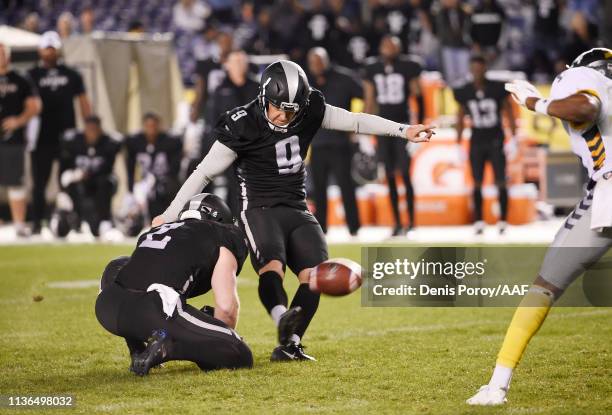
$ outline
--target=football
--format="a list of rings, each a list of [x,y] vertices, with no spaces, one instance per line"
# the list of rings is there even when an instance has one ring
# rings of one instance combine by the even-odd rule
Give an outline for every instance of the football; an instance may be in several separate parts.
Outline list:
[[[330,259],[313,268],[310,275],[309,285],[311,291],[332,296],[343,296],[351,293],[361,286],[362,282],[362,273],[361,266],[357,263],[351,260],[343,258],[338,258],[334,259]]]

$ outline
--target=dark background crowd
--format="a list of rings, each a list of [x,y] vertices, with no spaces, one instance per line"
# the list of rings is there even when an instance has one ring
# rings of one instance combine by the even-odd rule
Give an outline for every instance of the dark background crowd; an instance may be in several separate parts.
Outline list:
[[[469,53],[480,51],[490,58],[492,68],[524,71],[534,81],[549,82],[551,77],[582,51],[598,45],[612,43],[612,3],[604,0],[370,0],[366,1],[348,0],[256,0],[101,0],[94,2],[71,0],[3,0],[0,22],[38,33],[56,29],[62,37],[95,31],[173,32],[185,83],[192,86],[196,81],[197,62],[219,54],[219,48],[215,40],[221,31],[233,34],[233,47],[244,50],[249,54],[288,54],[292,60],[304,64],[307,51],[316,45],[327,49],[334,63],[349,67],[359,66],[366,57],[376,54],[381,37],[390,33],[402,39],[404,52],[420,55],[425,63],[425,70],[441,70],[450,85],[456,81],[455,74],[467,72]]]

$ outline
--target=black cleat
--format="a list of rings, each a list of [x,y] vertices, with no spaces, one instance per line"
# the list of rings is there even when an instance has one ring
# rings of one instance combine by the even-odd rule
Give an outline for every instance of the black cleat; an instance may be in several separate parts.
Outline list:
[[[166,361],[170,344],[170,339],[165,329],[160,329],[153,332],[146,348],[142,353],[132,355],[132,362],[130,366],[130,371],[140,376],[144,376],[148,374],[149,370],[153,367],[157,366]]]
[[[396,225],[398,226],[395,226],[392,232],[392,237],[405,236],[404,230],[401,225]]]
[[[31,229],[31,235],[40,235],[41,233],[42,227],[40,223],[34,223]]]
[[[291,342],[286,345],[276,347],[273,351],[270,359],[272,362],[291,361],[316,361],[315,357],[305,354],[303,345]]]
[[[279,322],[278,329],[278,340],[279,344],[289,344],[290,338],[295,332],[298,326],[302,320],[301,312],[302,308],[298,306],[289,309],[281,315]]]

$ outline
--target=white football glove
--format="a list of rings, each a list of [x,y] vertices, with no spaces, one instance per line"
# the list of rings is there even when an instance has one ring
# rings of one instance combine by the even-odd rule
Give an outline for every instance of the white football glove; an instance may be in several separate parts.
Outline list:
[[[531,97],[539,99],[543,98],[542,96],[535,86],[526,81],[522,80],[515,80],[505,84],[506,91],[510,92],[513,99],[519,104],[525,107],[526,103],[526,100]]]
[[[60,177],[60,182],[62,187],[66,188],[72,184],[83,180],[84,176],[84,171],[80,169],[76,168],[76,169],[67,170],[62,173]]]

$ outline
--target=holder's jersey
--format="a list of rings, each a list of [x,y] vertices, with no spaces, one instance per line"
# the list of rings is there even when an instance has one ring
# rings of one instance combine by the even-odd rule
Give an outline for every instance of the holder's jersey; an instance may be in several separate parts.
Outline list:
[[[136,248],[127,264],[122,268],[117,277],[117,281],[126,288],[141,290],[146,290],[151,284],[158,283],[166,285],[189,298],[203,294],[210,289],[212,273],[217,262],[221,246],[230,250],[235,257],[238,265],[237,275],[240,271],[247,255],[246,243],[242,231],[236,226],[204,220],[190,220],[171,222],[154,228],[140,236]]]
[[[325,111],[325,99],[320,91],[312,88],[308,105],[299,123],[287,130],[271,129],[256,100],[227,112],[219,120],[212,134],[214,138],[238,154],[234,164],[240,187],[242,210],[258,207],[271,207],[277,205],[287,205],[306,210],[305,171],[304,159],[314,136],[321,126]]]
[[[563,121],[563,125],[570,137],[573,152],[579,156],[591,179],[597,180],[605,174],[612,171],[612,120],[612,80],[592,68],[585,67],[569,68],[557,76],[552,85],[550,99],[555,100],[564,98],[577,93],[584,93],[597,97],[601,103],[601,108],[597,121],[590,125],[578,125]]]
[[[409,118],[408,98],[410,95],[410,81],[414,78],[419,77],[422,71],[422,67],[415,57],[400,55],[391,63],[386,63],[380,58],[376,57],[370,58],[365,61],[364,74],[364,78],[373,83],[380,116],[396,122],[406,122]]]
[[[499,139],[503,140],[504,136],[502,124],[502,109],[505,101],[509,94],[505,90],[504,83],[486,79],[483,90],[476,90],[474,82],[469,82],[453,90],[456,101],[464,108],[465,113],[470,116],[472,123],[472,140],[488,140]]]

